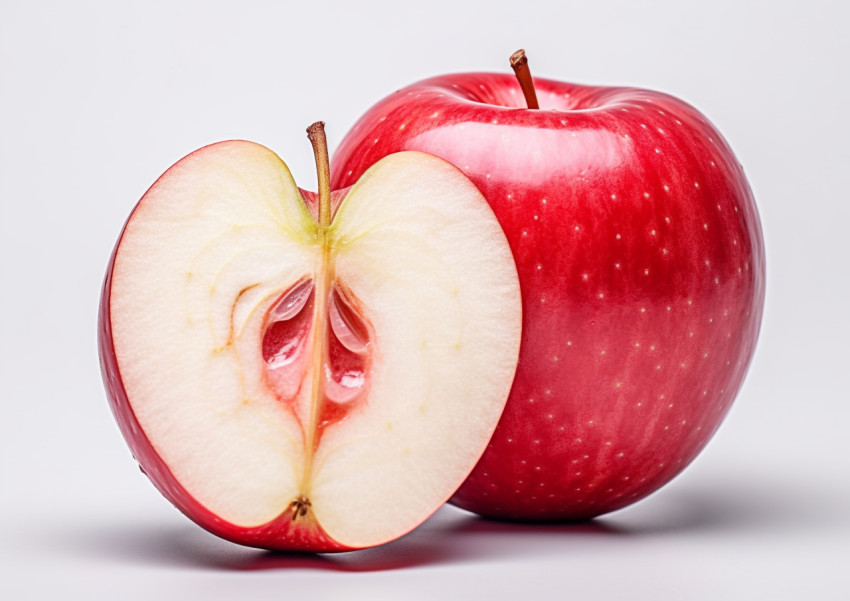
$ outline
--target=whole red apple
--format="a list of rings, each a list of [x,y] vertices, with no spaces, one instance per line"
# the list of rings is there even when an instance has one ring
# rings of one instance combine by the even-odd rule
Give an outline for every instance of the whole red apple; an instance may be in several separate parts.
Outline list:
[[[580,520],[621,508],[657,490],[693,460],[720,425],[740,387],[753,354],[762,315],[765,285],[764,249],[758,213],[743,170],[720,133],[695,108],[669,95],[635,88],[586,86],[535,78],[540,110],[528,109],[520,86],[511,74],[468,73],[431,78],[396,92],[369,109],[344,139],[334,157],[333,187],[347,187],[381,157],[404,149],[432,153],[454,163],[480,188],[504,228],[519,271],[524,313],[520,360],[508,404],[487,451],[453,499],[456,505],[486,516],[525,520]]]

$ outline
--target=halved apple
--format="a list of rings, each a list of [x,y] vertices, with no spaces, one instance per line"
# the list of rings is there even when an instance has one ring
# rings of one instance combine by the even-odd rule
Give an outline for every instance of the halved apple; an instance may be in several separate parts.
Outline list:
[[[475,186],[451,164],[428,154],[407,152],[383,158],[351,188],[329,193],[323,130],[314,126],[312,133],[319,171],[320,194],[300,192],[285,164],[271,150],[245,141],[224,142],[200,149],[175,164],[145,194],[129,218],[110,262],[103,291],[99,337],[104,380],[114,414],[139,464],[162,493],[195,522],[228,540],[262,548],[331,551],[373,546],[401,536],[421,523],[457,490],[483,452],[503,410],[517,363],[521,324],[520,288],[512,255],[499,224]]]

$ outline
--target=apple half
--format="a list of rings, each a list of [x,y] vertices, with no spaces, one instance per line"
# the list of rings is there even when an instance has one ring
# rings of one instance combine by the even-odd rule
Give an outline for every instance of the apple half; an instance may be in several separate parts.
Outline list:
[[[261,145],[242,141],[221,142],[198,150],[171,167],[146,193],[128,219],[108,267],[102,298],[99,331],[102,373],[113,412],[139,464],[163,495],[203,528],[234,542],[268,549],[334,551],[374,546],[399,537],[419,525],[454,493],[482,455],[504,408],[517,364],[521,324],[521,305],[517,272],[506,238],[485,199],[461,172],[444,160],[419,152],[398,153],[381,160],[351,187],[329,194],[324,132],[317,154],[320,194],[301,192],[279,156]]]

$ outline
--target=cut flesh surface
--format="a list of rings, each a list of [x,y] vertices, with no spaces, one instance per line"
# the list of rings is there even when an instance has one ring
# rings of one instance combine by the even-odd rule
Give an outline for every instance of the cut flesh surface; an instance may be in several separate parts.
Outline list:
[[[147,192],[128,222],[114,257],[109,303],[113,348],[129,404],[145,436],[174,477],[202,507],[237,527],[253,528],[283,517],[318,524],[330,538],[349,548],[372,546],[396,538],[418,525],[455,491],[481,455],[499,418],[512,382],[519,349],[521,309],[515,265],[502,231],[479,191],[452,165],[423,153],[400,153],[379,161],[344,197],[329,228],[317,225],[284,163],[267,148],[246,142],[225,142],[201,149],[176,164]]]

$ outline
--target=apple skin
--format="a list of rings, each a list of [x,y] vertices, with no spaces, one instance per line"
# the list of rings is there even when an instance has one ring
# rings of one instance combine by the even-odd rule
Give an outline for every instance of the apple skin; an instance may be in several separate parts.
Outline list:
[[[634,88],[592,87],[535,78],[541,110],[527,110],[516,78],[507,74],[468,73],[436,77],[409,86],[380,101],[355,124],[333,157],[332,187],[347,187],[382,156],[404,150],[428,151],[455,164],[477,185],[492,207],[507,236],[519,271],[524,314],[520,359],[508,404],[485,454],[451,502],[483,516],[526,521],[583,520],[627,506],[661,487],[695,458],[719,426],[741,386],[754,351],[762,317],[765,288],[765,261],[760,219],[744,172],[721,134],[694,108],[670,95]]]
[[[127,220],[110,258],[102,290],[98,322],[98,341],[101,372],[110,407],[119,427],[142,471],[154,485],[178,510],[205,529],[226,540],[246,546],[272,550],[300,550],[318,552],[334,552],[352,550],[329,537],[318,524],[310,527],[291,519],[291,511],[286,511],[273,521],[257,527],[245,528],[223,520],[198,502],[176,478],[151,443],[138,421],[127,396],[114,348],[110,310],[112,275],[116,257],[126,227],[141,204],[141,201]],[[301,190],[305,203],[315,216],[317,210],[316,193]],[[334,190],[331,201],[334,208],[339,205],[349,190]],[[158,181],[163,181],[176,166],[172,166]]]

